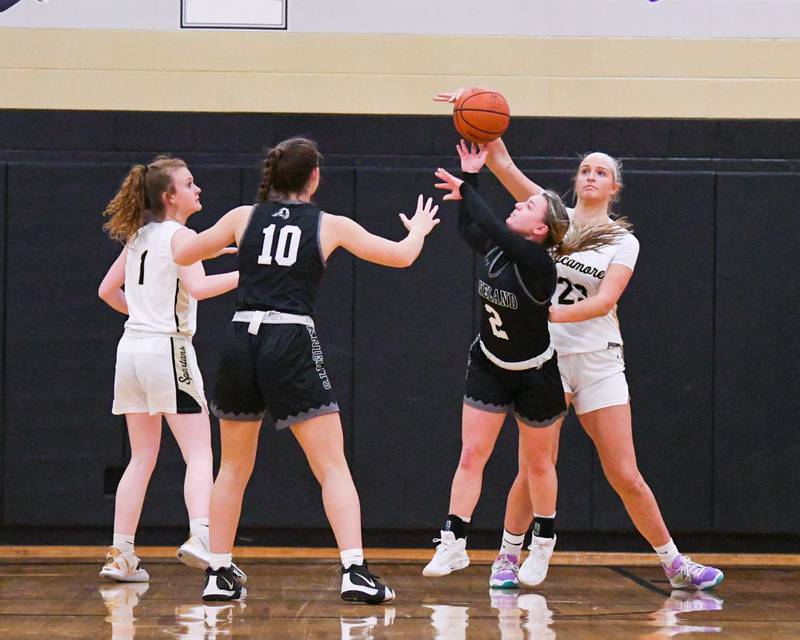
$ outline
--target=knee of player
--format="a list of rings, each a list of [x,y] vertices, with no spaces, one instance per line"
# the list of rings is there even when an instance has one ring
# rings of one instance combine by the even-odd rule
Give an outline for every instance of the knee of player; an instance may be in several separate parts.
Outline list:
[[[487,461],[491,451],[487,451],[485,447],[470,445],[465,444],[462,448],[459,465],[462,469],[471,471],[482,470]]]
[[[608,474],[608,479],[617,492],[624,494],[640,494],[645,492],[647,488],[646,484],[638,469],[639,468],[633,467],[634,468],[616,470]]]

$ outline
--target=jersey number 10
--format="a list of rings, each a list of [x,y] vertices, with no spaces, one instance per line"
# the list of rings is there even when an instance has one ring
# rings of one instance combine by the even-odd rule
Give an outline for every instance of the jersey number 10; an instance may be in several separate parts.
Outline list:
[[[301,236],[301,229],[294,225],[287,225],[282,227],[278,235],[277,246],[273,254],[274,237],[276,225],[273,224],[263,229],[264,239],[261,253],[258,257],[258,264],[272,265],[273,260],[280,266],[291,266],[296,262]]]

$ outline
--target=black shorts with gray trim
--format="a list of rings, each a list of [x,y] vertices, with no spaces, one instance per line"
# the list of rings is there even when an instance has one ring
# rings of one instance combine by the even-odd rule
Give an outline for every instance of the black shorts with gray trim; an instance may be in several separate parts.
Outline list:
[[[505,413],[513,406],[515,415],[522,423],[532,427],[546,427],[565,415],[567,410],[556,353],[542,367],[517,371],[504,369],[496,365],[487,358],[476,339],[468,354],[466,385],[464,400],[465,404],[481,410],[496,413]]]
[[[220,364],[217,373],[211,407],[212,413],[222,419],[240,421],[262,420],[267,414],[274,420],[276,429],[283,429],[309,418],[340,411],[325,367],[321,345],[314,328],[300,324],[261,324],[257,335],[248,333],[248,322],[231,322],[226,329]]]

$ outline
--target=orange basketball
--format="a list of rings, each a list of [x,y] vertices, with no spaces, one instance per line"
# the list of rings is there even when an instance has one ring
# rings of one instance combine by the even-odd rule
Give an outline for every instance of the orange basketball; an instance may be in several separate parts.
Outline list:
[[[504,97],[498,92],[482,87],[473,87],[465,90],[456,102],[454,106],[453,120],[457,131],[465,139],[471,142],[482,144],[496,139],[505,133],[510,122],[510,112],[508,104]]]

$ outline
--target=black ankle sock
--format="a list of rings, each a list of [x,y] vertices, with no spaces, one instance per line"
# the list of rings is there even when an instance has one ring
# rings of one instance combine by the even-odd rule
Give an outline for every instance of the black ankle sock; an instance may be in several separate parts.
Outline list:
[[[443,528],[444,531],[451,531],[455,535],[456,539],[466,538],[469,530],[469,523],[465,522],[458,516],[453,514],[449,514]]]
[[[533,535],[537,537],[546,538],[554,538],[554,518],[536,516],[534,520],[533,529]]]

